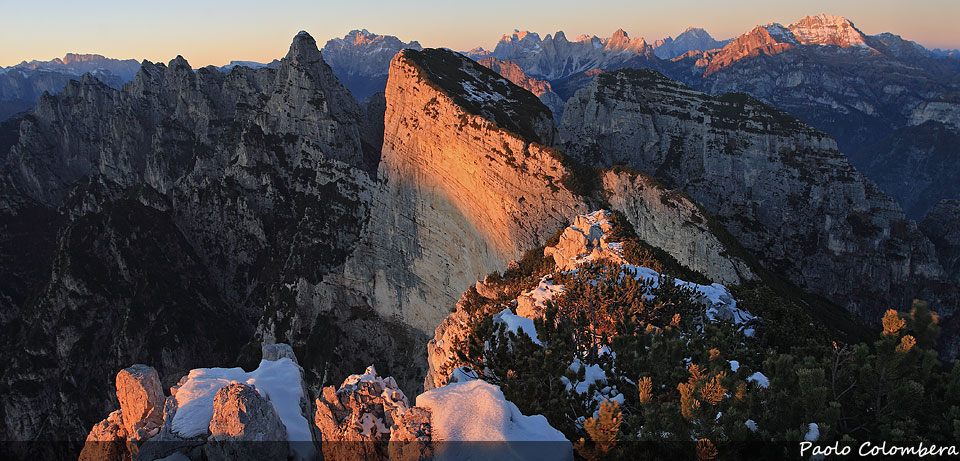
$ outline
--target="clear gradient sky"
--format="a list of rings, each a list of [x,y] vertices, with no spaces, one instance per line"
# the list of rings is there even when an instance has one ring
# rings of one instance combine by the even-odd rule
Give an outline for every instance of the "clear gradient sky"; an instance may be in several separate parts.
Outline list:
[[[502,34],[523,28],[545,35],[562,29],[570,38],[584,33],[606,37],[621,27],[632,37],[643,36],[649,41],[680,33],[688,26],[704,27],[717,39],[734,37],[760,23],[779,22],[787,25],[809,14],[827,13],[846,16],[867,34],[893,32],[932,48],[960,48],[960,0],[797,0],[786,3],[776,0],[676,0],[654,1],[564,0],[533,2],[521,0],[485,0],[463,1],[404,0],[396,1],[370,0],[305,1],[299,0],[184,0],[140,1],[92,0],[76,1],[12,0],[0,7],[0,66],[14,65],[23,60],[48,60],[68,52],[97,53],[111,57],[167,61],[181,53],[194,67],[224,64],[231,60],[269,61],[283,56],[297,31],[308,30],[321,45],[329,38],[345,35],[351,29],[365,28],[379,34],[395,35],[405,41],[417,40],[426,47],[444,46],[462,51],[478,46],[491,49]]]

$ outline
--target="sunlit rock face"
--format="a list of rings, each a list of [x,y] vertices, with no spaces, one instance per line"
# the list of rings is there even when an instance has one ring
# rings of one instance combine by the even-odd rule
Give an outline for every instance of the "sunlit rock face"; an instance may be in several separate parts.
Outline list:
[[[373,271],[373,297],[382,315],[396,315],[424,331],[432,331],[461,292],[484,275],[502,268],[560,228],[566,217],[585,208],[580,199],[560,184],[565,171],[553,150],[544,146],[553,141],[553,125],[549,110],[533,95],[486,68],[455,53],[440,50],[406,51],[393,60],[387,87],[383,153],[378,174],[382,188],[376,195],[364,244],[358,249],[358,260],[365,263],[355,270]]]
[[[733,286],[759,279],[747,262],[737,255],[736,249],[729,246],[734,242],[724,243],[716,233],[718,230],[714,219],[686,195],[665,187],[654,178],[644,173],[633,171],[609,171],[603,175],[602,180],[610,205],[624,214],[640,237],[654,247],[661,248],[685,266],[704,275],[712,281]]]
[[[919,294],[950,299],[956,292],[938,287],[944,275],[931,244],[903,214],[898,205],[852,167],[831,138],[792,117],[741,94],[728,94],[716,97],[697,92],[654,72],[626,70],[602,74],[568,102],[560,128],[561,144],[569,153],[602,165],[627,165],[659,177],[670,186],[684,191],[718,219],[746,247],[762,259],[767,268],[782,273],[797,284],[828,297],[866,319],[874,319],[890,305],[904,305]]]

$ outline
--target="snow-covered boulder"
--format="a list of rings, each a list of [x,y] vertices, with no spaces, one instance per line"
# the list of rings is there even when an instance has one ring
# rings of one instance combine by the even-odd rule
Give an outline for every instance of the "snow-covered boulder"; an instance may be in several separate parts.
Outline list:
[[[137,365],[121,371],[117,377],[117,395],[122,407],[93,427],[81,455],[81,459],[156,459],[174,456],[201,459],[271,458],[304,460],[316,458],[317,454],[312,428],[306,416],[309,412],[303,380],[303,373],[290,346],[279,344],[264,347],[264,358],[255,370],[248,372],[240,368],[200,368],[192,370],[170,389],[170,396],[164,396],[156,370],[143,365]],[[239,444],[235,441],[276,441],[277,444]],[[254,449],[253,445],[264,453],[234,452],[241,449]]]
[[[499,460],[513,459],[546,459],[557,460],[572,459],[572,446],[562,433],[552,427],[543,415],[526,416],[522,414],[515,404],[506,400],[499,387],[480,380],[473,380],[461,383],[452,383],[419,395],[416,400],[417,406],[430,410],[431,416],[433,441],[442,442],[435,445],[435,459],[488,459],[495,455]],[[496,444],[482,444],[442,443],[443,442],[509,442]],[[510,444],[523,441],[558,442],[543,444]]]

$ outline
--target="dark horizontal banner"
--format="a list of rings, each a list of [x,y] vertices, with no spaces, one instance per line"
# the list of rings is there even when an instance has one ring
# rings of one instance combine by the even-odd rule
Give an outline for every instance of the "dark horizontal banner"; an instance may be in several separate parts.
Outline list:
[[[716,444],[701,442],[618,442],[611,447],[588,444],[576,447],[566,442],[384,442],[325,442],[314,447],[318,459],[335,460],[366,459],[416,460],[421,459],[530,460],[569,459],[572,452],[574,459],[715,459],[719,460],[776,459],[849,459],[867,457],[879,459],[911,459],[941,457],[957,457],[960,453],[960,443],[950,441],[941,443],[920,442],[733,442]],[[138,447],[121,442],[44,441],[0,441],[0,460],[75,460],[81,457],[92,460],[161,459],[169,456],[171,461],[221,459],[285,459],[288,453],[309,451],[310,442],[214,442],[194,441],[172,442],[150,441]]]

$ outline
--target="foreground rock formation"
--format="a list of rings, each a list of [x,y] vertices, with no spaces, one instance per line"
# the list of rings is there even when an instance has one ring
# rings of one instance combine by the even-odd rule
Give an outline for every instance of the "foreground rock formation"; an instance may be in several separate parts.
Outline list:
[[[338,389],[332,386],[323,388],[323,396],[315,401],[317,409],[314,421],[322,436],[322,451],[325,460],[373,459],[400,459],[407,460],[430,459],[432,454],[432,432],[430,412],[422,407],[411,407],[406,397],[392,377],[381,378],[371,365],[362,375],[350,375]]]
[[[120,371],[117,376],[117,396],[121,408],[93,427],[80,454],[80,460],[160,459],[170,456],[193,459],[227,460],[232,459],[313,459],[316,453],[315,438],[305,416],[308,407],[302,377],[303,371],[296,363],[296,358],[289,346],[281,344],[263,347],[263,360],[257,370],[247,373],[239,369],[194,369],[171,389],[171,395],[164,397],[156,370],[146,365],[136,365]]]

